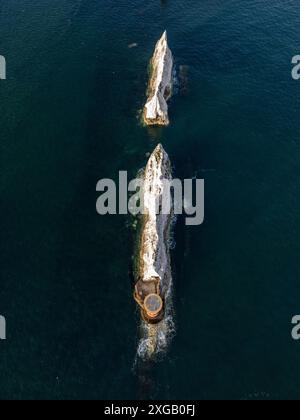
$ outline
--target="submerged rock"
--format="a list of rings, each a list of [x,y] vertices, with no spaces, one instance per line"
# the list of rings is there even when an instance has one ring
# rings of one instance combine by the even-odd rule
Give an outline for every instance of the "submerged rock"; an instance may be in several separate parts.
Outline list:
[[[179,68],[179,75],[180,93],[181,95],[186,96],[189,92],[189,66],[185,65],[181,65]]]
[[[168,45],[167,33],[166,30],[156,45],[155,51],[151,61],[151,72],[147,94],[148,96],[148,100],[144,108],[143,118],[146,125],[169,125],[168,108],[167,101],[169,100],[172,94],[173,80],[172,82],[173,72],[173,58],[172,53]]]
[[[136,43],[132,43],[128,45],[129,50],[130,49],[139,47],[138,46],[138,44]]]

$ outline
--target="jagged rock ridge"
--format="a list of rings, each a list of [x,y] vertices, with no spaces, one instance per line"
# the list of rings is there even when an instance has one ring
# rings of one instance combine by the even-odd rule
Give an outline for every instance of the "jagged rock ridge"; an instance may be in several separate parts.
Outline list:
[[[172,309],[172,278],[169,245],[170,241],[170,232],[173,215],[172,206],[169,214],[163,214],[157,211],[159,201],[164,193],[170,193],[164,189],[168,188],[164,180],[171,181],[172,179],[171,163],[169,158],[162,145],[158,145],[150,157],[144,173],[144,184],[143,197],[145,214],[141,231],[140,245],[138,252],[138,266],[137,281],[135,289],[135,298],[141,308],[141,312],[143,316],[142,327],[143,333],[138,346],[138,353],[140,357],[145,358],[153,357],[156,354],[166,349],[174,329]],[[163,301],[163,311],[157,319],[155,323],[147,322],[145,311],[143,304],[147,296],[152,293],[159,295]]]
[[[169,125],[168,107],[167,102],[172,95],[173,79],[173,58],[172,53],[168,45],[167,34],[166,30],[156,45],[154,53],[151,62],[151,71],[147,95],[148,93],[148,100],[144,108],[143,118],[146,125]]]

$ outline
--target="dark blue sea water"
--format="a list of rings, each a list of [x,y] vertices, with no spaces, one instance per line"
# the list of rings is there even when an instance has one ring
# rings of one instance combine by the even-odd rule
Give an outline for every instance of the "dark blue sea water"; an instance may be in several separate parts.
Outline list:
[[[7,340],[0,342],[0,399],[103,399],[107,398],[216,399],[300,398],[300,343],[291,340],[291,318],[300,312],[299,236],[300,232],[300,128],[299,124],[300,84],[291,78],[291,58],[299,53],[300,2],[293,0],[148,0],[0,0],[0,52],[7,60],[7,81],[0,81],[1,179],[1,209],[0,314],[7,318]],[[175,232],[177,244],[173,254],[177,335],[163,361],[134,369],[137,340],[138,313],[132,298],[132,278],[131,273],[134,233],[126,216],[99,217],[95,211],[97,181],[101,178],[117,179],[119,170],[127,170],[132,177],[146,164],[146,156],[160,140],[173,161],[176,176],[182,178],[197,176],[206,180],[205,223],[199,227],[186,227],[180,219]],[[147,130],[140,125],[137,115],[144,103],[147,80],[147,67],[156,41],[166,28],[177,67],[188,66],[188,85],[170,103],[170,128]],[[137,42],[138,48],[127,48]]]

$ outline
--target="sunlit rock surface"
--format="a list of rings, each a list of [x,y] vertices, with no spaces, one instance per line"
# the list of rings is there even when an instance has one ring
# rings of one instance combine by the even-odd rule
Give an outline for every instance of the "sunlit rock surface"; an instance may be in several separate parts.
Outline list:
[[[151,61],[151,71],[147,94],[148,96],[148,100],[144,108],[143,117],[145,125],[169,125],[168,107],[167,102],[172,95],[173,77],[173,58],[172,53],[168,45],[167,32],[165,32],[157,43],[154,54]]]
[[[160,294],[164,301],[164,310],[163,317],[158,324],[151,324],[143,320],[141,327],[141,336],[138,348],[138,355],[143,358],[149,358],[166,350],[171,337],[174,331],[172,308],[172,278],[170,258],[170,235],[173,218],[173,208],[171,204],[171,210],[169,214],[162,214],[156,210],[166,187],[164,180],[172,180],[171,162],[162,145],[158,145],[150,157],[144,173],[144,189],[143,196],[145,213],[140,234],[138,258],[138,277],[140,290],[149,290],[151,294],[156,291],[151,289],[155,283],[159,285]]]
[[[142,270],[141,275],[144,281],[147,281],[154,277],[160,277],[162,284],[170,271],[169,263],[168,242],[169,229],[171,215],[157,214],[157,204],[164,191],[165,186],[163,180],[172,180],[171,169],[171,164],[167,154],[161,145],[158,145],[150,157],[145,170],[144,187],[144,206],[146,213],[146,222],[142,234]]]

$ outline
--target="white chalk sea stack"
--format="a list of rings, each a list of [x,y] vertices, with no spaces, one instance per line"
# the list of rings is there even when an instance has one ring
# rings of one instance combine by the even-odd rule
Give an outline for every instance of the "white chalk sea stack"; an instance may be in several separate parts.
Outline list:
[[[163,180],[172,180],[171,169],[171,163],[169,157],[160,143],[155,149],[149,159],[145,170],[144,187],[144,207],[146,214],[146,222],[142,234],[142,270],[141,277],[144,281],[148,281],[154,278],[159,278],[163,287],[170,274],[170,262],[168,249],[169,229],[171,214],[157,214],[157,203],[164,193],[165,184]]]
[[[166,30],[156,45],[154,53],[150,63],[151,71],[147,94],[148,100],[144,108],[143,117],[144,123],[147,125],[169,125],[168,106],[167,102],[172,95],[173,80],[173,58],[172,53],[168,45],[167,33]]]
[[[152,324],[142,319],[141,330],[141,335],[138,347],[138,355],[143,359],[149,359],[166,350],[174,332],[172,293],[172,276],[170,254],[170,239],[173,217],[172,204],[170,214],[163,214],[157,212],[157,204],[165,192],[166,184],[164,180],[172,181],[172,169],[170,160],[162,145],[159,144],[152,153],[148,161],[144,174],[144,186],[143,197],[145,213],[142,225],[139,250],[138,255],[138,280],[136,294],[137,302],[139,299],[139,291],[143,294],[154,293],[159,293],[164,302],[164,309],[163,316],[158,323]],[[157,285],[159,292],[154,289]],[[140,304],[142,306],[143,297]]]

